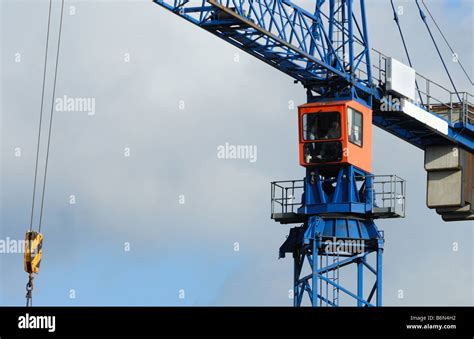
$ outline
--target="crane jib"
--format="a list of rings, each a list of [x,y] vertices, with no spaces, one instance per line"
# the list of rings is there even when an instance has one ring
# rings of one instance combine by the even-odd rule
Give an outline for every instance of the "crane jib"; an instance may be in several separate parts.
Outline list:
[[[388,113],[379,109],[387,100],[403,102],[408,99],[386,90],[386,65],[388,57],[370,48],[365,19],[365,11],[359,18],[346,12],[342,12],[342,7],[333,6],[333,1],[328,2],[320,1],[311,9],[301,7],[287,0],[245,0],[241,1],[219,0],[193,1],[181,0],[154,0],[154,2],[217,36],[231,44],[292,77],[306,88],[308,95],[308,102],[322,99],[355,99],[374,109],[373,124],[422,149],[431,144],[458,145],[470,151],[474,151],[474,112],[472,102],[474,98],[468,93],[454,93],[418,74],[416,79],[419,98],[413,103],[421,110],[415,109],[419,114],[412,114],[414,109],[393,111],[394,104]],[[439,98],[434,98],[432,91],[435,86],[446,95]],[[447,124],[447,130],[444,134],[435,127],[440,124]],[[354,18],[343,22],[337,20],[341,15]],[[417,119],[427,114],[432,115],[434,119]],[[457,100],[457,96],[462,96],[461,101]],[[435,126],[426,121],[435,122]]]

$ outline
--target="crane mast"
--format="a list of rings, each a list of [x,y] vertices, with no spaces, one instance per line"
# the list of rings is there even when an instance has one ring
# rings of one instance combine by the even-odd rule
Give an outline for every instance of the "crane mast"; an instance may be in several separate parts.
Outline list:
[[[272,219],[282,224],[296,224],[280,248],[280,258],[291,252],[294,262],[294,305],[335,306],[354,303],[358,306],[382,306],[382,260],[384,236],[375,223],[376,219],[405,217],[405,181],[394,175],[373,175],[372,170],[372,125],[376,126],[426,151],[425,166],[428,173],[427,205],[441,214],[444,220],[468,220],[474,217],[473,161],[474,143],[474,115],[471,94],[450,91],[415,72],[415,70],[370,48],[364,0],[315,0],[300,6],[289,0],[153,0],[159,5],[213,34],[291,77],[307,91],[307,102],[298,108],[299,140],[299,163],[307,171],[304,179],[271,182]],[[451,198],[439,193],[444,187],[454,183],[460,187]],[[353,291],[354,275],[347,272],[349,267],[355,267],[356,287]],[[434,98],[434,86],[441,90],[443,98]],[[439,180],[449,176],[449,181]],[[417,83],[423,83],[421,90]]]

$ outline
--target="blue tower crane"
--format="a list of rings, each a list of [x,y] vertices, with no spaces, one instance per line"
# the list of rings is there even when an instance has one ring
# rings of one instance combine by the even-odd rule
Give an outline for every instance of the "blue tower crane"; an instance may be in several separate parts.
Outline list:
[[[472,154],[474,150],[474,113],[470,94],[450,91],[417,73],[411,68],[370,48],[364,0],[317,0],[309,2],[312,8],[300,6],[289,0],[153,0],[159,5],[290,76],[307,90],[307,103],[298,108],[300,163],[306,170],[305,179],[271,182],[272,219],[283,224],[297,224],[280,248],[280,258],[291,252],[294,260],[294,307],[309,303],[313,306],[336,306],[352,302],[359,306],[382,306],[382,259],[384,239],[383,232],[377,228],[374,219],[405,217],[405,181],[394,175],[380,176],[372,174],[372,124],[426,151],[425,167],[428,172],[428,207],[433,208],[447,220],[468,220],[474,217],[474,202]],[[429,179],[447,171],[460,173],[461,197],[453,202],[438,201],[439,180]],[[447,167],[436,162],[441,157],[447,157],[453,165]],[[456,150],[456,161],[451,161],[452,149]],[[354,266],[356,279],[347,271]],[[442,97],[435,98],[435,86]]]

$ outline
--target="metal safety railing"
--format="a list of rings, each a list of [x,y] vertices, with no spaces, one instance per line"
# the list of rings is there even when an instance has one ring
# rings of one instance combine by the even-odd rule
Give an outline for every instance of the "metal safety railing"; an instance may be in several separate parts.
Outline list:
[[[474,96],[467,92],[454,92],[416,72],[416,82],[417,86],[416,93],[416,103],[422,106],[427,110],[438,115],[452,123],[462,122],[464,124],[474,125]],[[373,82],[380,86],[386,84],[386,77],[387,61],[388,57],[378,50],[372,49],[372,66]],[[358,72],[364,72],[360,68]]]
[[[298,208],[302,205],[302,195],[304,191],[304,180],[289,180],[285,181],[279,181],[271,183],[271,213],[296,213]]]
[[[331,44],[334,50],[329,47],[324,39],[320,38],[320,34],[309,34],[313,30],[317,31],[317,27],[325,31],[324,21],[327,25],[331,20],[325,10],[318,11],[314,16],[314,1],[247,1],[225,0],[153,0],[158,4],[180,15],[193,23],[210,27],[212,21],[234,20],[235,26],[246,32],[233,29],[236,34],[231,37],[229,42],[237,43],[239,48],[251,45],[246,51],[261,59],[264,51],[274,67],[290,75],[300,82],[322,82],[335,72],[347,79],[352,79],[347,69],[347,50],[345,46],[349,40],[349,31],[343,25],[334,25],[335,35]],[[418,88],[415,100],[427,110],[453,123],[474,124],[473,99],[471,94],[463,92],[456,93],[417,73],[416,76]],[[375,49],[370,50],[370,66],[365,59],[367,45],[364,39],[364,34],[359,29],[353,31],[352,39],[355,58],[353,70],[355,77],[364,90],[369,90],[372,85],[383,87],[386,82],[387,56]],[[326,64],[327,55],[336,55],[337,66]],[[215,34],[227,40],[230,36],[216,29]],[[372,76],[369,80],[369,69]]]
[[[360,177],[362,182],[369,177],[372,178],[372,186],[373,190],[372,203],[372,212],[375,216],[383,218],[396,217],[404,217],[406,213],[406,181],[395,175],[368,175],[364,177]],[[280,213],[284,214],[291,213],[297,213],[298,208],[302,206],[303,202],[302,199],[304,191],[304,180],[288,180],[284,181],[276,181],[271,183],[271,214]]]
[[[382,214],[386,213],[396,215],[401,217],[405,217],[406,212],[405,208],[406,204],[406,181],[403,179],[395,175],[372,175],[373,181],[373,201],[372,205],[374,214]]]

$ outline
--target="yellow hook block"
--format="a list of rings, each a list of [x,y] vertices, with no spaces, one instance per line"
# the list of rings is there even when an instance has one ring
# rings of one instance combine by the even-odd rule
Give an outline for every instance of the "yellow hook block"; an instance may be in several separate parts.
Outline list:
[[[24,264],[24,268],[26,272],[30,274],[35,273],[39,273],[39,271],[42,255],[42,245],[43,237],[41,233],[33,231],[27,231],[25,239]]]

